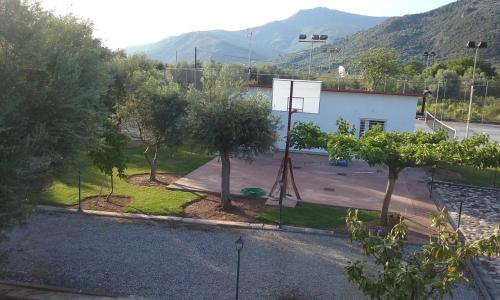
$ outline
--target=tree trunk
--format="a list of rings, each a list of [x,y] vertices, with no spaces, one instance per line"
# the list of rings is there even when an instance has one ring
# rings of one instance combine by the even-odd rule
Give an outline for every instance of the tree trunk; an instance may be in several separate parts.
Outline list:
[[[156,181],[157,170],[158,166],[158,160],[160,148],[160,144],[156,142],[155,146],[155,150],[153,158],[150,162],[150,181]]]
[[[229,208],[231,206],[230,193],[230,161],[229,154],[227,153],[221,153],[220,157],[221,159],[222,164],[221,177],[221,194],[222,208],[225,209]]]
[[[381,221],[380,225],[383,226],[387,226],[388,224],[388,215],[389,207],[392,195],[394,190],[395,182],[397,178],[397,174],[396,171],[391,168],[389,168],[389,173],[387,185],[386,189],[386,193],[384,199],[381,216]]]
[[[111,186],[111,190],[107,196],[106,198],[106,202],[107,200],[108,202],[110,197],[114,191],[114,185],[113,174],[112,172],[110,178]]]

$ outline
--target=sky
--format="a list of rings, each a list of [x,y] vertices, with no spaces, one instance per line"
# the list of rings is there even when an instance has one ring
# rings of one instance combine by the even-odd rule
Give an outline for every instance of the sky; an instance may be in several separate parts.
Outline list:
[[[158,41],[169,36],[182,34],[187,32],[217,29],[237,30],[259,26],[268,22],[287,18],[301,9],[324,7],[362,15],[379,16],[398,16],[428,11],[454,1],[455,0],[280,0],[255,0],[249,1],[229,0],[80,0],[41,0],[43,7],[54,11],[58,14],[72,14],[79,18],[93,21],[96,37],[102,39],[105,45],[113,49],[122,49],[129,46],[144,44]]]

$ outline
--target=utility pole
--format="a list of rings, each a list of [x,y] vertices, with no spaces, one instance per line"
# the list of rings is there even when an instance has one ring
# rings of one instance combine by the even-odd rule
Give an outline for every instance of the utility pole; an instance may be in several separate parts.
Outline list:
[[[194,50],[194,67],[196,71],[197,65],[197,47],[195,47]]]
[[[175,61],[177,67],[178,61],[178,52],[176,49],[175,56]]]
[[[194,77],[193,75],[194,79],[194,87],[196,90],[197,84],[197,47],[195,47],[194,50]]]

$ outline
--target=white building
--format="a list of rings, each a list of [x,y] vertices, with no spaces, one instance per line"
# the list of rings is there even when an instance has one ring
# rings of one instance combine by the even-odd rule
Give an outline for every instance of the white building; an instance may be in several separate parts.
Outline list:
[[[352,125],[355,125],[357,136],[365,130],[377,124],[382,125],[385,131],[414,132],[415,128],[415,119],[417,107],[417,101],[418,95],[412,94],[402,94],[359,91],[328,89],[322,89],[320,97],[320,106],[318,114],[302,113],[294,113],[292,116],[292,124],[296,122],[312,122],[326,132],[334,132],[336,129],[336,120],[342,118]],[[278,149],[283,149],[285,144],[284,140],[286,133],[287,112],[277,112],[273,112],[280,116],[282,125],[279,133],[280,139],[277,145]],[[249,93],[252,94],[260,92],[272,98],[272,86],[257,86],[250,88]]]

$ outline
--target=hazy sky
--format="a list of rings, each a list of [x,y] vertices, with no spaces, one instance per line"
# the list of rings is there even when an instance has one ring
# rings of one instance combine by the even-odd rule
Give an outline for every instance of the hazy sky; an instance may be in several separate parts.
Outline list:
[[[258,26],[270,21],[285,19],[299,10],[321,6],[358,14],[376,16],[397,16],[428,11],[454,1],[452,0],[280,0],[256,0],[250,1],[228,0],[88,0],[42,0],[43,6],[60,14],[71,13],[82,19],[90,19],[95,25],[95,36],[102,39],[106,45],[112,48],[119,48],[158,41],[168,36],[194,31],[217,29],[236,30]]]

